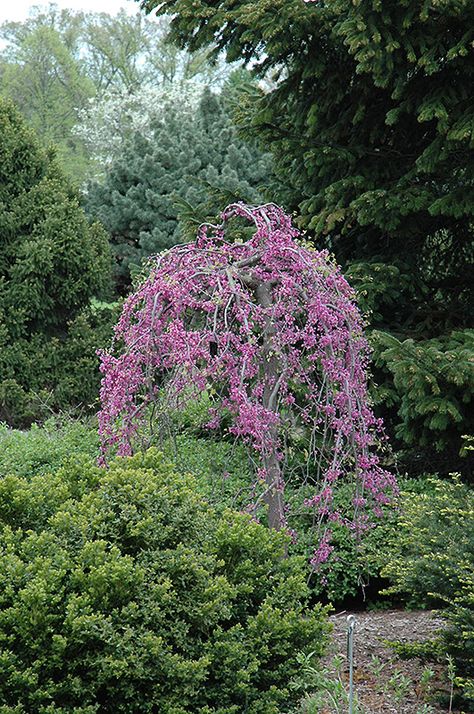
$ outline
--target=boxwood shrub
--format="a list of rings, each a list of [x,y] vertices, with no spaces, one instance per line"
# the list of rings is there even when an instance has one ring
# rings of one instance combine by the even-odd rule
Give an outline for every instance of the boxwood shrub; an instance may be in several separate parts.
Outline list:
[[[303,562],[297,557],[283,558],[285,536],[267,530],[244,515],[230,510],[218,514],[197,492],[195,478],[176,472],[155,449],[143,455],[117,460],[106,470],[96,467],[89,457],[78,457],[52,474],[38,473],[30,478],[15,474],[0,479],[0,711],[13,713],[44,714],[67,712],[90,714],[97,712],[179,714],[275,714],[289,709],[296,695],[290,684],[299,673],[299,664],[310,651],[321,655],[328,635],[325,609],[310,606]]]

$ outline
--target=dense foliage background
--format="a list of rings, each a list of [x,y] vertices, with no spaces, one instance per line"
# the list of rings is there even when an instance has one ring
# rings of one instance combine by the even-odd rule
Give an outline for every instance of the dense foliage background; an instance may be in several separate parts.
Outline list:
[[[256,204],[262,203],[263,195],[258,189],[267,181],[271,170],[269,156],[240,140],[230,117],[229,98],[216,96],[207,87],[199,97],[183,88],[179,97],[162,95],[156,114],[148,109],[149,117],[146,125],[134,131],[117,149],[103,181],[96,181],[87,187],[85,209],[92,218],[98,217],[109,232],[115,261],[117,288],[121,292],[129,288],[131,275],[139,270],[144,259],[186,239],[182,224],[178,219],[181,210],[195,218],[215,217],[225,203],[237,199]]]

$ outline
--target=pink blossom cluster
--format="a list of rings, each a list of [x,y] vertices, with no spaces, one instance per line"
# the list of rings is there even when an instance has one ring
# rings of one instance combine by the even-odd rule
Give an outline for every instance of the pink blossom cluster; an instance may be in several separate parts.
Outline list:
[[[284,503],[287,455],[295,433],[303,434],[306,447],[299,480],[313,487],[314,496],[305,499],[306,508],[313,509],[320,543],[313,557],[314,564],[324,562],[331,552],[327,527],[333,520],[345,521],[357,533],[367,526],[367,508],[378,514],[397,488],[393,476],[381,467],[376,451],[381,434],[381,423],[374,416],[367,394],[367,371],[369,352],[353,291],[328,254],[301,246],[289,216],[273,203],[258,207],[234,204],[224,210],[221,226],[201,225],[195,243],[177,246],[154,258],[150,275],[125,303],[110,351],[101,354],[102,388],[99,421],[104,460],[111,449],[122,455],[131,454],[155,403],[160,402],[177,409],[205,390],[213,395],[208,427],[218,429],[225,414],[229,432],[249,446],[258,464],[254,494],[261,488],[270,506],[279,509],[280,525],[286,525],[287,513]],[[332,495],[339,481],[349,478],[354,482],[353,517],[338,513]],[[256,231],[247,242],[226,241],[226,226],[237,217],[253,221]],[[164,410],[156,409],[154,418],[159,419]]]

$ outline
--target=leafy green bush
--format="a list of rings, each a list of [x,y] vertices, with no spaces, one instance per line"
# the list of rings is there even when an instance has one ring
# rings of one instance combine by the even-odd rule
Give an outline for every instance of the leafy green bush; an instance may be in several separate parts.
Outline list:
[[[212,405],[209,394],[203,394],[200,399],[189,400],[184,409],[178,412],[167,411],[172,435],[159,444],[167,456],[181,469],[195,473],[199,490],[218,509],[229,507],[244,509],[252,500],[252,491],[255,478],[254,467],[245,448],[229,438],[225,430],[211,435],[205,425],[209,420],[209,409]],[[384,546],[391,528],[396,528],[396,514],[393,509],[387,508],[383,519],[374,518],[375,527],[370,530],[360,543],[356,542],[347,529],[335,523],[332,527],[332,542],[337,553],[336,557],[321,566],[320,571],[309,580],[314,595],[323,597],[334,603],[341,602],[348,597],[361,596],[362,587],[372,579],[379,576],[381,567],[386,561]],[[310,487],[303,494],[297,489],[292,490],[292,483],[290,479],[286,486],[292,513],[289,525],[297,534],[297,540],[289,546],[289,551],[307,558],[314,544],[313,515],[309,509],[302,507],[302,499],[314,495]],[[353,488],[348,484],[337,492],[336,501],[338,509],[350,513],[353,495]],[[299,451],[307,446],[302,438],[295,447],[290,468],[298,471]],[[418,488],[422,481],[406,481],[400,485],[408,489]],[[262,503],[262,516],[264,520],[265,507]]]
[[[93,458],[97,456],[99,451],[99,440],[95,421],[85,422],[69,419],[51,418],[41,427],[34,424],[29,431],[10,430],[7,425],[0,425],[0,476],[13,475],[30,478],[39,474],[46,474],[56,471],[68,461],[80,454],[88,455]]]
[[[386,592],[401,594],[408,600],[424,606],[445,608],[442,613],[446,621],[446,629],[442,631],[438,645],[434,650],[454,657],[458,684],[467,700],[474,703],[474,490],[462,484],[455,474],[450,482],[431,478],[431,492],[420,493],[416,498],[404,497],[402,504],[402,516],[386,550],[389,559],[382,573],[394,583]]]
[[[228,510],[219,515],[197,494],[194,478],[177,474],[154,449],[130,459],[117,459],[106,472],[86,458],[78,458],[52,475],[38,473],[30,479],[13,475],[0,480],[0,630],[1,652],[0,699],[5,711],[34,713],[153,712],[171,714],[276,714],[294,703],[297,694],[288,685],[300,672],[299,654],[322,653],[327,629],[323,609],[308,607],[308,593],[301,558],[282,558],[286,538],[263,528],[244,515]]]
[[[229,441],[194,436],[193,431],[199,433],[201,421],[195,404],[185,415],[184,432],[163,441],[159,447],[177,470],[194,474],[196,490],[219,512],[229,508],[243,510],[251,500],[252,468],[245,448]],[[42,426],[33,425],[28,432],[10,430],[6,425],[0,427],[0,475],[14,474],[27,477],[56,470],[82,453],[96,458],[99,446],[95,420],[83,421],[66,418],[51,418]],[[385,519],[379,521],[359,546],[346,531],[335,524],[333,528],[333,539],[338,557],[323,567],[322,578],[314,576],[310,582],[313,595],[324,597],[334,603],[343,601],[346,597],[361,595],[361,585],[378,576],[385,559],[384,547],[390,529],[394,527],[394,514],[388,511]],[[298,530],[298,540],[290,546],[290,551],[307,559],[313,537],[310,513],[306,518],[297,516],[290,524]],[[344,502],[350,507],[352,492],[349,485],[338,494],[338,506]]]
[[[178,434],[164,442],[162,447],[167,457],[181,468],[195,474],[199,491],[219,510],[228,507],[244,509],[252,499],[253,472],[246,449],[229,441],[194,436],[199,430],[199,413],[195,405],[192,410],[186,411],[184,427],[187,433]],[[314,595],[338,604],[348,597],[361,597],[363,588],[380,575],[380,570],[386,562],[386,543],[391,532],[397,528],[397,512],[392,508],[386,508],[383,518],[373,518],[374,525],[358,543],[347,530],[336,523],[332,525],[332,543],[337,554],[310,578],[310,586]],[[305,508],[301,508],[301,495],[291,489],[291,481],[287,486],[287,493],[294,514],[288,523],[297,535],[295,542],[289,545],[290,553],[298,554],[307,560],[314,543],[312,512]],[[354,491],[348,484],[339,490],[336,500],[338,509],[350,511]],[[410,490],[423,488],[423,480],[405,480],[400,483],[402,489]],[[306,496],[313,495],[309,488]],[[262,517],[265,510],[262,505]]]
[[[219,512],[229,508],[243,510],[249,503],[253,481],[251,464],[243,447],[227,441],[194,436],[191,431],[198,428],[199,420],[185,427],[185,432],[163,441],[159,447],[177,470],[194,474],[196,490]],[[7,426],[0,427],[0,476],[10,474],[30,477],[35,474],[53,472],[82,452],[96,458],[99,447],[95,421],[82,421],[65,418],[51,418],[41,427],[34,425],[26,432],[10,430]],[[394,525],[393,515],[388,512],[386,519],[380,521],[359,546],[343,528],[333,526],[333,540],[338,556],[329,564],[323,566],[323,573],[310,579],[312,594],[323,597],[335,603],[343,601],[345,597],[361,595],[361,585],[378,576],[385,559],[384,547],[389,531]],[[306,518],[298,517],[290,524],[299,530],[297,542],[290,545],[290,551],[307,559],[313,538],[310,513]],[[348,485],[338,496],[338,504],[344,501],[350,506],[352,492]],[[186,418],[195,413],[192,409]]]
[[[375,579],[380,577],[380,570],[386,561],[385,546],[390,533],[396,528],[397,512],[393,507],[385,507],[382,519],[372,515],[372,525],[358,541],[346,528],[336,523],[331,524],[331,543],[335,549],[331,558],[320,566],[310,579],[310,585],[315,595],[325,598],[334,604],[341,603],[348,598],[365,596],[365,589]],[[296,541],[291,547],[291,551],[308,557],[315,538],[313,527],[312,513],[308,509],[295,507],[295,512],[299,514],[290,522],[297,535]],[[349,513],[354,495],[351,485],[347,484],[339,490],[334,503],[340,511]]]

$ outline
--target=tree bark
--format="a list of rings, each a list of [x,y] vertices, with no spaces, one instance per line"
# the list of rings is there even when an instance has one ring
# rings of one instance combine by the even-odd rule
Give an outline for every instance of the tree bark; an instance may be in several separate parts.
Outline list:
[[[265,500],[268,510],[268,519],[269,527],[279,531],[285,523],[284,510],[284,499],[281,491],[282,477],[280,462],[277,456],[278,434],[278,424],[272,424],[269,429],[266,440],[270,446],[264,450],[262,457],[267,490],[265,496]],[[273,340],[276,330],[269,315],[264,326],[262,347],[263,355],[263,373],[264,389],[262,402],[265,409],[274,412],[278,389],[274,387],[280,378],[281,366],[273,345]],[[258,304],[267,309],[271,307],[273,303],[271,291],[273,283],[261,281],[256,285],[256,295]]]

